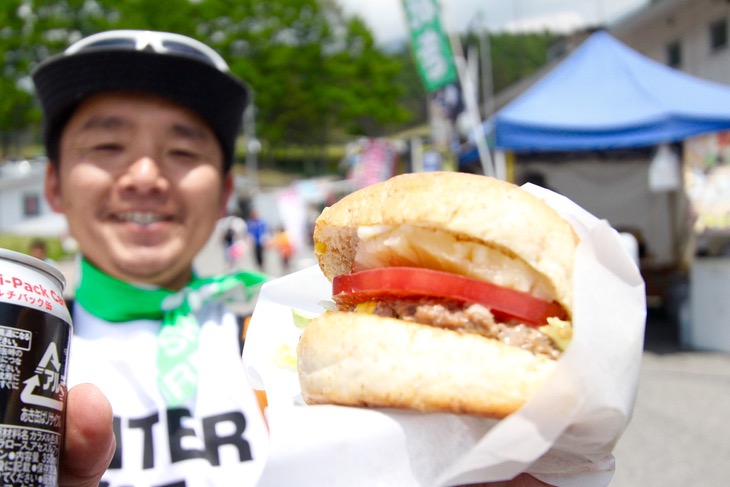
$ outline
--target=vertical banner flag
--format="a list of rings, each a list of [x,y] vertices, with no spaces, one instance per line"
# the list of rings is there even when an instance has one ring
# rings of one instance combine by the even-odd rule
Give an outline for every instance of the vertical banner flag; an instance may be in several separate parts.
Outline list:
[[[397,154],[392,144],[388,141],[384,139],[370,139],[363,143],[362,151],[351,171],[349,177],[354,183],[356,188],[359,189],[385,180],[395,175]]]
[[[420,75],[427,91],[432,92],[450,83],[457,81],[457,73],[448,39],[442,27],[440,20],[440,8],[437,0],[402,0],[409,28],[412,47]]]

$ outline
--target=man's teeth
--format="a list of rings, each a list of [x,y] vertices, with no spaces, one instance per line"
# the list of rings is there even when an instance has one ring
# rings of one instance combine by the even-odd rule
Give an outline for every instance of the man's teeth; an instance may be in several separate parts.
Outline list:
[[[161,221],[165,219],[162,215],[154,213],[131,212],[129,213],[124,213],[119,215],[119,219],[126,222],[130,222],[142,225],[147,225]]]

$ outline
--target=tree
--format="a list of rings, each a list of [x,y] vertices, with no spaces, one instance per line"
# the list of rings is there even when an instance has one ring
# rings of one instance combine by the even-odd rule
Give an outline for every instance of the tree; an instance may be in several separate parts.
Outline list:
[[[234,73],[246,80],[255,95],[257,134],[269,148],[293,143],[306,148],[321,147],[330,142],[343,142],[347,136],[380,136],[404,128],[406,124],[426,121],[427,95],[420,81],[407,45],[399,52],[386,52],[375,44],[372,33],[361,18],[346,18],[334,0],[170,0],[162,2],[136,0],[4,0],[0,6],[0,55],[3,59],[2,98],[0,102],[0,131],[6,154],[11,140],[21,128],[39,134],[40,111],[34,99],[28,73],[43,59],[60,52],[73,41],[100,30],[127,28],[178,32],[199,39],[221,52]],[[493,34],[491,38],[494,84],[496,91],[533,72],[546,62],[545,52],[556,37],[548,34],[525,35]]]
[[[490,34],[490,40],[495,92],[499,92],[513,83],[532,74],[547,63],[547,54],[550,47],[561,37],[557,34],[546,32],[543,33],[513,34],[504,33]]]
[[[346,19],[333,0],[236,0],[168,0],[164,2],[99,0],[6,0],[0,9],[4,27],[0,32],[0,54],[5,58],[4,96],[0,106],[0,130],[38,124],[40,116],[30,94],[27,73],[42,59],[62,51],[69,43],[99,30],[127,28],[172,31],[198,38],[220,51],[229,63],[231,71],[245,79],[255,94],[258,135],[271,145],[290,143],[305,145],[321,145],[342,134],[378,135],[383,133],[387,125],[401,123],[409,118],[409,113],[397,104],[403,88],[392,81],[403,70],[402,59],[379,51],[366,25],[359,19]]]
[[[375,48],[373,36],[362,20],[356,17],[347,21],[346,26],[345,47],[332,56],[327,73],[329,78],[327,98],[330,102],[328,114],[333,118],[333,122],[353,133],[376,135],[382,135],[388,123],[402,123],[410,119],[409,114],[398,102],[406,90],[399,80],[399,75],[404,69],[403,59],[393,56],[388,56]]]

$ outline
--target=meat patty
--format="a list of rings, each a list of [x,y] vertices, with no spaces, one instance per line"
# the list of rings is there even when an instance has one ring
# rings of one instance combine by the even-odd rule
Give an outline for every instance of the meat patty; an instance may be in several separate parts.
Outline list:
[[[453,330],[458,332],[475,333],[515,346],[552,359],[557,359],[562,352],[552,339],[541,332],[538,328],[520,323],[506,323],[498,322],[490,310],[479,304],[467,304],[456,301],[448,301],[424,298],[420,299],[398,299],[377,301],[371,312],[376,315],[395,318]],[[342,311],[354,311],[356,307],[343,307]]]

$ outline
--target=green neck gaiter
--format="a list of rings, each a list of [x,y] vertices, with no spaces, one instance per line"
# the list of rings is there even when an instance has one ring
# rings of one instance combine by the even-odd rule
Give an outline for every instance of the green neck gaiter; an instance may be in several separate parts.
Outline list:
[[[250,300],[261,285],[269,278],[262,273],[243,272],[200,278],[194,277],[188,285],[179,291],[156,288],[145,288],[133,285],[109,276],[83,258],[81,264],[81,277],[74,299],[93,315],[106,321],[116,323],[145,319],[162,321],[158,339],[158,385],[169,406],[178,406],[194,394],[197,386],[197,371],[191,361],[192,356],[197,349],[200,327],[195,314],[204,304],[212,300],[229,301],[240,297],[240,291],[244,291],[244,300]]]

